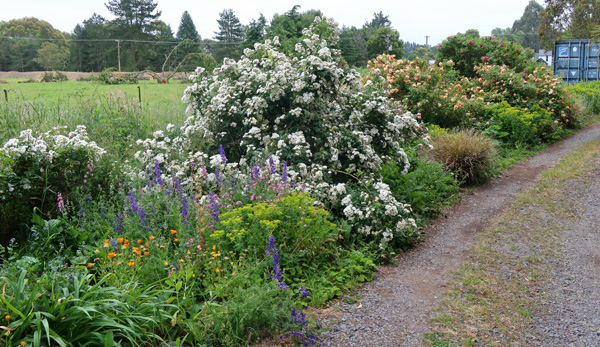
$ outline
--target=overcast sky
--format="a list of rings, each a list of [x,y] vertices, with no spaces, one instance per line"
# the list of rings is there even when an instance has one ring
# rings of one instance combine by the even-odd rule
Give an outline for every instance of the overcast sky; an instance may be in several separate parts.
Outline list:
[[[373,0],[353,1],[327,0],[329,1],[305,0],[158,0],[158,10],[163,11],[160,19],[170,25],[176,34],[182,14],[186,9],[191,15],[202,38],[213,38],[218,26],[216,20],[223,9],[232,9],[243,24],[247,24],[263,13],[269,22],[275,13],[283,14],[297,4],[301,6],[301,11],[312,9],[319,9],[328,17],[333,18],[341,25],[361,27],[364,23],[373,19],[373,13],[383,11],[384,15],[388,15],[394,29],[399,30],[401,40],[425,44],[425,36],[429,36],[429,44],[438,44],[449,35],[477,28],[482,35],[489,35],[492,29],[511,27],[514,21],[520,18],[530,0],[509,0],[497,1],[475,0]],[[54,27],[65,32],[72,32],[75,25],[97,13],[108,19],[114,18],[104,5],[109,0],[0,0],[0,22],[31,16],[47,21]]]

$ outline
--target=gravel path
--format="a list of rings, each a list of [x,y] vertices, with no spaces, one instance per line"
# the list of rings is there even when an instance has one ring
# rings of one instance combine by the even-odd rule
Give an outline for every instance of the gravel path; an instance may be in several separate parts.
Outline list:
[[[332,346],[413,346],[421,344],[421,335],[426,332],[428,320],[433,317],[432,309],[436,306],[458,267],[468,260],[469,251],[475,241],[475,235],[484,229],[491,218],[501,213],[513,200],[516,193],[531,185],[541,171],[553,166],[563,157],[585,143],[600,137],[600,122],[550,147],[521,164],[515,166],[503,175],[465,197],[460,204],[450,209],[440,218],[426,229],[428,239],[418,247],[398,257],[396,266],[385,266],[380,269],[377,279],[365,285],[358,293],[362,298],[355,304],[340,303],[341,309],[336,318],[334,307],[331,316],[326,322],[339,329],[327,343]],[[562,337],[553,345],[552,336],[570,336],[575,339],[581,333],[589,338],[572,346],[600,346],[600,336],[594,334],[600,333],[600,322],[587,322],[581,318],[594,310],[597,317],[600,288],[598,281],[600,258],[596,257],[586,268],[575,262],[571,263],[567,261],[557,266],[557,276],[564,278],[553,291],[566,297],[557,297],[554,303],[559,303],[557,314],[539,321],[540,331],[535,331],[542,341],[550,341],[543,346],[565,345]],[[565,254],[584,243],[589,247],[598,249],[598,221],[584,219],[588,229],[577,229],[583,234],[578,238],[571,238],[565,249]],[[592,191],[589,204],[584,204],[584,216],[599,216],[600,192]],[[578,310],[577,314],[571,314],[566,322],[561,321],[561,310]],[[596,230],[595,236],[585,234],[587,230]],[[582,278],[572,276],[576,267]],[[587,295],[587,299],[579,300],[583,295]],[[597,276],[586,276],[592,273]],[[594,288],[589,290],[580,288]],[[549,311],[553,310],[550,304]]]
[[[546,314],[534,320],[532,334],[539,345],[547,347],[552,346],[600,346],[600,162],[590,179],[583,181],[572,181],[569,185],[569,191],[565,193],[566,200],[570,201],[578,218],[574,220],[564,220],[561,224],[562,245],[561,253],[552,263],[553,272],[547,290],[550,298],[545,302],[542,309]]]

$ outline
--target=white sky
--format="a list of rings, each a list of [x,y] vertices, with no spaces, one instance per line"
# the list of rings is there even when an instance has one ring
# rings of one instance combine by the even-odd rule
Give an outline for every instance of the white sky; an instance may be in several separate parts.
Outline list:
[[[247,24],[262,12],[269,22],[275,13],[281,14],[290,10],[296,4],[301,6],[300,11],[319,9],[328,17],[333,18],[341,25],[361,27],[364,23],[373,19],[373,13],[383,11],[384,15],[388,15],[394,29],[399,30],[401,40],[425,44],[425,36],[429,36],[429,45],[438,44],[448,36],[471,29],[478,29],[481,35],[490,35],[492,29],[511,27],[514,21],[520,18],[529,0],[507,0],[499,1],[477,0],[375,0],[347,1],[333,0],[325,1],[305,0],[168,0],[158,0],[158,10],[163,11],[160,19],[170,25],[176,34],[183,11],[187,10],[191,15],[198,31],[202,38],[213,38],[218,26],[216,20],[223,9],[232,9],[243,24]],[[26,17],[34,17],[47,21],[54,27],[65,32],[71,32],[76,25],[91,17],[94,12],[110,20],[114,18],[104,5],[109,0],[0,0],[0,22]]]

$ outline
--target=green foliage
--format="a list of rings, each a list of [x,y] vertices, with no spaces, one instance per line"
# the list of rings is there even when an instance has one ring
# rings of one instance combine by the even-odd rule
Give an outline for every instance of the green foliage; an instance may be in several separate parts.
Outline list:
[[[411,166],[407,174],[403,175],[401,167],[395,162],[388,162],[383,165],[382,169],[383,181],[388,184],[394,196],[403,203],[410,204],[413,212],[416,216],[417,222],[421,224],[436,217],[443,206],[449,203],[454,195],[458,193],[459,187],[459,183],[453,173],[445,170],[441,163],[419,156],[416,150],[408,151]],[[435,137],[443,135],[439,134]]]
[[[523,15],[513,23],[512,32],[519,37],[519,42],[523,47],[530,48],[535,52],[542,48],[538,33],[538,28],[542,21],[542,14],[544,11],[544,7],[534,0],[530,0],[529,3],[524,10]]]
[[[99,82],[106,84],[137,84],[138,80],[135,74],[122,74],[118,75],[114,73],[115,69],[113,68],[107,68],[100,73],[98,77]]]
[[[594,114],[600,114],[600,82],[580,82],[578,85],[566,87],[568,91],[578,96],[581,100],[583,104],[586,108],[587,112]]]
[[[538,29],[539,34],[543,44],[549,48],[556,40],[563,39],[586,39],[592,37],[593,32],[600,24],[600,3],[594,0],[545,0],[545,8],[542,14],[542,20]]]
[[[529,65],[534,53],[530,50],[524,48],[513,41],[505,41],[501,39],[490,37],[479,38],[457,34],[444,40],[438,48],[437,60],[444,61],[452,60],[455,64],[455,69],[463,76],[470,77],[474,77],[478,75],[475,67],[482,64],[499,65],[505,65],[513,69],[517,72],[521,72]]]
[[[484,125],[482,121],[477,121],[476,125],[499,139],[506,144],[514,146],[516,145],[533,146],[546,142],[552,142],[559,139],[565,135],[565,129],[558,124],[558,121],[554,121],[552,115],[546,110],[537,105],[525,110],[513,107],[505,101],[487,109],[491,117]]]
[[[456,131],[445,135],[442,135],[432,139],[431,144],[433,148],[426,151],[426,155],[434,159],[443,165],[445,169],[457,173],[459,179],[469,184],[481,182],[489,177],[489,173],[492,167],[497,150],[494,141],[472,129]]]
[[[332,243],[337,240],[338,234],[336,225],[328,221],[329,213],[325,210],[316,206],[316,202],[305,193],[293,193],[270,203],[264,202],[252,205],[248,204],[234,209],[219,216],[220,221],[216,224],[210,236],[211,240],[221,247],[238,253],[246,249],[252,257],[262,257],[270,236],[276,238],[281,253],[286,255],[282,257],[282,266],[287,268],[287,262],[293,263],[300,262],[325,261],[331,260]],[[302,260],[293,260],[289,258],[298,256]]]
[[[279,37],[282,52],[288,53],[289,54],[295,52],[295,45],[303,38],[302,29],[309,27],[317,16],[322,17],[323,15],[320,10],[312,10],[301,12],[298,10],[302,7],[296,4],[292,9],[282,14],[275,14],[272,19],[268,28],[266,28],[266,38],[273,40],[275,36]]]
[[[38,71],[44,69],[43,63],[48,62],[44,60],[38,64],[38,50],[42,49],[42,51],[49,49],[62,59],[63,52],[68,52],[67,44],[63,41],[65,38],[64,34],[45,21],[32,17],[27,17],[19,19],[12,19],[6,22],[0,22],[0,40],[0,65],[4,71]],[[46,42],[42,39],[57,40],[56,43]],[[31,40],[27,38],[35,38],[39,40]]]
[[[152,341],[158,343],[162,340],[156,333],[161,331],[161,323],[170,316],[166,310],[172,309],[171,305],[161,303],[157,296],[158,292],[151,287],[142,288],[131,282],[124,283],[118,288],[104,285],[106,278],[95,279],[92,275],[79,270],[73,273],[70,283],[60,282],[58,273],[48,273],[38,277],[33,273],[24,270],[4,272],[2,278],[3,294],[0,298],[0,313],[5,321],[3,330],[10,332],[0,335],[0,342],[6,346],[20,346],[24,342],[24,346],[39,347],[43,345],[70,346],[90,345],[103,346],[136,346]]]
[[[402,58],[403,54],[404,54],[403,43],[399,38],[399,33],[389,27],[381,27],[372,33],[372,37],[366,42],[366,48],[368,59],[373,59],[381,54],[386,54],[393,55],[398,58]]]
[[[68,58],[70,53],[68,47],[62,45],[62,48],[57,44],[50,42],[43,42],[40,47],[37,51],[38,57],[33,60],[46,68],[46,69],[55,70],[59,68],[65,68],[67,63]]]
[[[58,71],[54,72],[44,72],[44,73],[41,79],[41,82],[53,82],[66,81],[68,80],[67,76],[63,73]]]
[[[85,148],[78,148],[70,147],[60,150],[51,161],[42,155],[34,153],[22,155],[15,159],[7,158],[0,152],[3,161],[0,165],[0,184],[2,188],[0,214],[0,241],[5,242],[11,238],[15,238],[19,241],[24,240],[28,237],[27,226],[35,214],[40,215],[45,218],[58,216],[57,203],[57,196],[60,192],[66,199],[77,192],[81,188],[86,187],[95,193],[101,187],[107,183],[107,167],[99,164],[96,170],[96,175],[87,177],[86,172],[90,171],[89,166],[94,164],[93,154]],[[32,221],[38,222],[39,218]]]

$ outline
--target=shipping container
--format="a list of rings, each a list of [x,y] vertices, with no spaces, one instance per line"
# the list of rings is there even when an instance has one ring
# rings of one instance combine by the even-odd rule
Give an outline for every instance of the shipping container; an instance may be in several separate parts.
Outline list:
[[[600,63],[599,64],[600,53],[599,44],[590,40],[580,39],[575,40],[564,40],[555,42],[554,51],[554,73],[562,78],[565,82],[574,84],[580,81],[595,81],[599,79]]]

